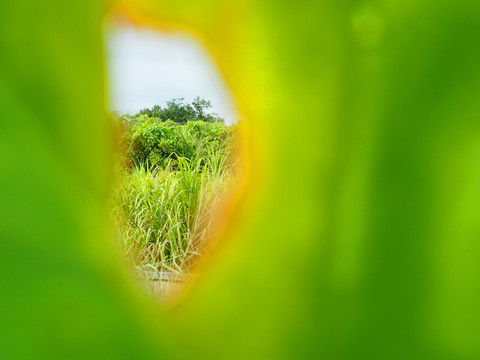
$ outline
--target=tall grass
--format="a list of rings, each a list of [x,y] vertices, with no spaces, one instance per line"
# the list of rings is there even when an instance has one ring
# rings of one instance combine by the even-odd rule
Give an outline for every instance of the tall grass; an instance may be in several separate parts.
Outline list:
[[[154,268],[159,271],[185,273],[201,254],[203,246],[209,240],[212,224],[211,213],[222,197],[229,189],[235,179],[237,171],[237,159],[231,148],[214,146],[207,142],[197,147],[196,154],[190,159],[180,156],[174,161],[170,161],[165,168],[158,167],[150,168],[146,165],[139,165],[124,171],[116,195],[116,205],[114,209],[114,217],[125,255],[133,260],[138,267]]]

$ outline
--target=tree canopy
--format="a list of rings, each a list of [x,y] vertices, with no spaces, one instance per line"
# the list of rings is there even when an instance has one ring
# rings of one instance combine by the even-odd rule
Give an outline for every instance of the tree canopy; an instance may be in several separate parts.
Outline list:
[[[139,111],[135,116],[136,117],[143,115],[154,118],[157,118],[164,122],[170,120],[178,123],[185,124],[189,121],[201,120],[207,122],[215,122],[224,123],[224,119],[218,116],[218,114],[211,112],[212,105],[210,101],[198,96],[190,103],[185,103],[183,98],[176,98],[166,102],[166,106],[162,107],[157,104],[150,108],[145,108]]]

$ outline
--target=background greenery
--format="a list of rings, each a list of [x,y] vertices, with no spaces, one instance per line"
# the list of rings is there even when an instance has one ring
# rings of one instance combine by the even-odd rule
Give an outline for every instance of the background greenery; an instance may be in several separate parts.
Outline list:
[[[180,273],[188,272],[199,256],[211,237],[212,217],[215,208],[231,188],[238,175],[238,156],[235,145],[238,134],[238,125],[227,126],[220,122],[208,122],[201,120],[189,121],[184,124],[138,114],[134,117],[126,116],[117,116],[113,118],[120,135],[121,152],[119,162],[117,184],[113,200],[113,211],[116,230],[125,255],[133,261],[133,265],[139,269],[165,271]]]
[[[173,99],[166,102],[166,106],[162,107],[159,105],[155,105],[151,108],[144,108],[137,113],[135,117],[142,115],[159,119],[162,121],[170,120],[174,122],[184,124],[189,121],[198,120],[209,122],[224,122],[224,120],[215,113],[210,112],[212,106],[210,101],[200,97],[196,97],[191,103],[184,103],[184,98]]]
[[[191,159],[195,156],[205,155],[209,148],[213,151],[225,151],[230,145],[235,126],[231,127],[223,124],[223,119],[217,118],[213,122],[201,117],[191,117],[187,114],[177,117],[175,121],[161,113],[157,114],[147,109],[140,112],[134,116],[113,114],[114,123],[120,138],[120,147],[125,156],[123,162],[125,166],[139,165],[164,166],[173,159],[174,165],[179,157]],[[152,113],[152,115],[145,114]]]

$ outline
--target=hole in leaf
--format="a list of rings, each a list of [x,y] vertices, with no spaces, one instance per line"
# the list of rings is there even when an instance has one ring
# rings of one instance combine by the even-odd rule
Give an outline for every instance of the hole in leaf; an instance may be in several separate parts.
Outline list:
[[[105,35],[108,71],[108,106],[117,130],[119,149],[116,184],[114,189],[112,210],[118,242],[124,256],[131,260],[131,265],[139,277],[144,278],[151,292],[162,297],[174,294],[202,255],[214,232],[212,213],[232,189],[239,174],[239,159],[236,144],[238,130],[237,119],[230,94],[206,52],[192,39],[179,35],[163,35],[151,29],[122,24],[109,20],[105,28]]]

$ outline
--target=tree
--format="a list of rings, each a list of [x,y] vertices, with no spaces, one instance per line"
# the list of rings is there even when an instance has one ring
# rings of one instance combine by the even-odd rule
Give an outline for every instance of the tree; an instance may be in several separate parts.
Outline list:
[[[151,108],[145,108],[139,111],[136,115],[136,117],[143,115],[159,119],[163,122],[171,120],[177,123],[184,124],[188,122],[188,121],[199,120],[207,122],[215,122],[224,123],[224,119],[220,118],[218,114],[210,112],[211,107],[212,109],[211,101],[201,98],[197,96],[190,105],[189,103],[184,103],[184,98],[175,98],[166,102],[166,107],[162,108],[158,103]]]

